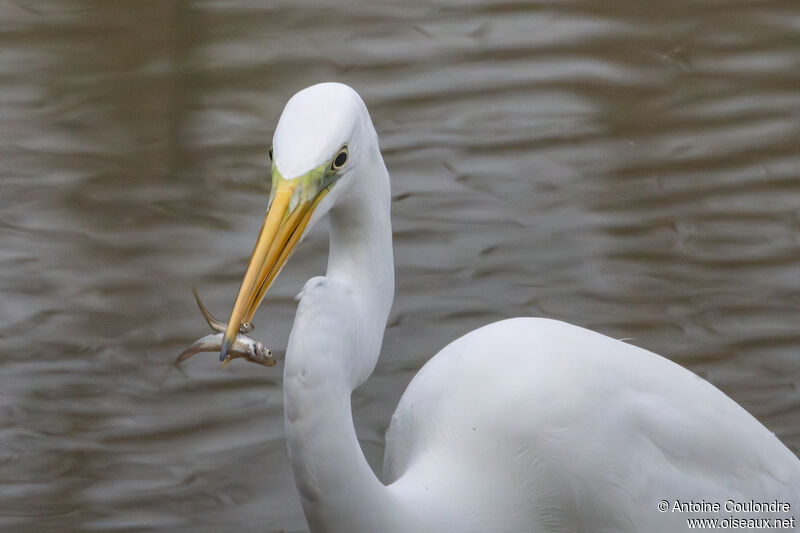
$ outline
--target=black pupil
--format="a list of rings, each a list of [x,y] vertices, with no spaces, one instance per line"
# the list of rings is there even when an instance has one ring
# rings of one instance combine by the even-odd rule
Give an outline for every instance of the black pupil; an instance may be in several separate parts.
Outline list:
[[[346,163],[347,159],[347,153],[343,151],[336,156],[334,163],[334,165],[337,169],[341,167]]]

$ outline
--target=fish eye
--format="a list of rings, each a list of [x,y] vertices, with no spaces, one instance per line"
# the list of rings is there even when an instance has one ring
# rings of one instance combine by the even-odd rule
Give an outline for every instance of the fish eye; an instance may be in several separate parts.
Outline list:
[[[349,154],[347,145],[343,145],[339,152],[338,152],[331,165],[331,170],[336,171],[342,168],[346,163],[348,159]]]
[[[274,147],[270,146],[268,152],[269,158],[271,162],[273,159],[273,148]]]

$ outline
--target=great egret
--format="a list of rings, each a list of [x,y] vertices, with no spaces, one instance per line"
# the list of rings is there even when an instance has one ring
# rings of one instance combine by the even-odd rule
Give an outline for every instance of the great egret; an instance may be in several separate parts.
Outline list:
[[[541,318],[515,318],[487,325],[452,342],[426,364],[408,386],[393,417],[387,435],[383,483],[372,472],[357,441],[351,414],[351,392],[371,374],[377,361],[394,290],[389,178],[368,111],[356,92],[343,84],[323,83],[302,90],[288,101],[273,136],[270,204],[226,328],[220,358],[224,360],[240,328],[245,331],[262,297],[306,231],[327,213],[330,220],[330,249],[326,276],[310,279],[302,290],[285,357],[284,382],[285,426],[292,469],[308,522],[312,531],[371,532],[648,532],[685,531],[690,517],[787,518],[786,508],[769,507],[762,513],[739,514],[725,502],[787,503],[793,511],[800,503],[800,460],[769,431],[717,388],[685,369],[653,353],[570,324]]]

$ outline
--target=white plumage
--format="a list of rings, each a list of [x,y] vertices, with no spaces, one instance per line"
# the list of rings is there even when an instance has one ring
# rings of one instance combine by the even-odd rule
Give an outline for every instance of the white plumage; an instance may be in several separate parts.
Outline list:
[[[326,276],[314,278],[304,286],[287,349],[284,374],[285,412],[288,450],[305,513],[312,531],[371,532],[683,532],[689,517],[738,515],[734,513],[690,514],[658,510],[659,501],[781,501],[800,507],[800,461],[773,434],[714,386],[656,354],[564,322],[533,318],[515,318],[491,324],[463,336],[444,348],[421,369],[402,397],[387,433],[383,483],[373,474],[360,449],[352,424],[350,393],[371,374],[377,360],[394,291],[389,180],[366,107],[353,89],[339,84],[318,84],[300,92],[287,103],[274,136],[273,187],[270,208],[231,316],[229,333],[250,319],[263,294],[308,228],[327,213],[330,220],[330,253]]]
[[[385,471],[391,489],[407,495],[431,493],[419,503],[433,507],[447,500],[462,523],[458,531],[659,532],[687,530],[686,514],[657,511],[659,500],[727,501],[800,501],[800,466],[796,457],[774,435],[726,395],[691,372],[651,352],[564,322],[532,318],[516,318],[487,325],[452,342],[423,367],[402,397],[388,432]]]

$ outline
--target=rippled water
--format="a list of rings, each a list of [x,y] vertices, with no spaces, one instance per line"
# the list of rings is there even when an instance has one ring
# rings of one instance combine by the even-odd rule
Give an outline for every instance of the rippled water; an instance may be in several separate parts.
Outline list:
[[[228,314],[266,206],[266,148],[283,104],[297,89],[322,80],[339,80],[356,87],[370,107],[392,178],[397,295],[377,373],[354,396],[355,418],[365,451],[373,464],[381,462],[384,429],[406,383],[427,358],[459,334],[504,316],[533,315],[565,319],[659,352],[704,376],[748,409],[797,453],[800,448],[800,8],[795,0],[754,2],[678,1],[441,2],[370,6],[355,2],[10,0],[0,5],[0,425],[0,529],[11,531],[294,531],[306,528],[283,448],[281,366],[271,369],[236,362],[221,372],[213,354],[198,356],[178,371],[169,366],[177,353],[206,330],[189,291],[194,283],[216,314]],[[325,267],[325,229],[320,227],[287,267],[256,318],[258,337],[274,348],[285,347],[299,287]]]

